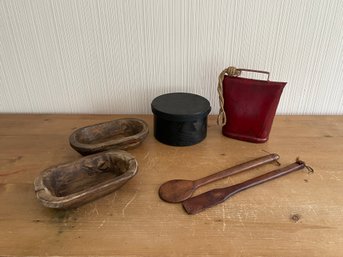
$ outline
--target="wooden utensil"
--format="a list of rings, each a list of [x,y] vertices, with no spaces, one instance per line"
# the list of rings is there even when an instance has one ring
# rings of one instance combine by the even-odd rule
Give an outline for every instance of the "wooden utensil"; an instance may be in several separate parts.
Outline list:
[[[223,202],[233,195],[239,192],[249,188],[277,178],[298,170],[302,169],[305,167],[307,167],[303,161],[298,160],[292,164],[287,166],[267,173],[238,184],[224,188],[216,189],[209,191],[189,199],[185,200],[182,204],[185,210],[189,214],[195,214],[204,210],[211,207]]]
[[[254,168],[277,160],[279,159],[279,155],[274,153],[274,154],[267,155],[235,166],[216,173],[194,181],[190,180],[177,179],[168,181],[161,185],[159,189],[159,195],[161,199],[167,202],[174,203],[181,202],[191,197],[194,191],[198,188],[209,183],[216,181],[234,174]]]

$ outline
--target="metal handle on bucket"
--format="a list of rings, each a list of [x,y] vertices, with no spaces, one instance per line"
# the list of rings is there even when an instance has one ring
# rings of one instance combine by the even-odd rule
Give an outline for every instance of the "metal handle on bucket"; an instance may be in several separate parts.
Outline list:
[[[237,70],[241,72],[241,71],[252,72],[267,74],[268,75],[267,77],[267,81],[269,81],[270,73],[266,71],[256,70],[250,69],[246,69],[238,68]]]

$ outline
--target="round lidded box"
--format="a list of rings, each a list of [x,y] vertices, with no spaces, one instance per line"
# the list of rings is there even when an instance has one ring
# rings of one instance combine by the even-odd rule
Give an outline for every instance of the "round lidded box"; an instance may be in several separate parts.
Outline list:
[[[169,93],[156,97],[151,104],[152,111],[154,114],[154,135],[157,140],[168,145],[179,146],[189,146],[200,142],[206,137],[207,131],[207,117],[211,109],[209,101],[203,97],[195,94],[185,93]]]

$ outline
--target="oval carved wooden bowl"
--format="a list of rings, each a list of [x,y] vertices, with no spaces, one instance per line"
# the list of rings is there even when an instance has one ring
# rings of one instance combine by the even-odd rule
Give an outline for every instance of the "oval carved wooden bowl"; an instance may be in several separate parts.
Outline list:
[[[51,167],[43,171],[34,181],[34,186],[37,198],[41,201],[44,206],[52,208],[59,208],[64,209],[76,207],[110,193],[118,189],[136,174],[138,169],[138,165],[136,159],[130,154],[124,151],[118,150],[99,153],[82,158],[74,162],[59,165]]]
[[[97,124],[80,128],[73,132],[70,137],[69,140],[71,147],[83,155],[86,155],[112,149],[122,149],[122,150],[135,147],[142,143],[149,133],[148,126],[143,120],[130,118],[119,119]]]

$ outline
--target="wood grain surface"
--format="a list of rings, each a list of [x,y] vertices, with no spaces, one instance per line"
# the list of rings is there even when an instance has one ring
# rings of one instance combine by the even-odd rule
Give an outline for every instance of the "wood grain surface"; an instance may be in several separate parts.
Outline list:
[[[150,134],[140,147],[128,151],[135,156],[139,164],[139,170],[136,176],[116,192],[78,208],[69,211],[53,210],[43,207],[35,197],[33,182],[40,172],[50,166],[76,160],[82,157],[69,146],[68,137],[76,128],[117,118],[134,117],[145,119],[153,132],[152,116],[102,115],[0,115],[0,229],[1,233],[0,255],[7,256],[198,256],[338,256],[343,256],[343,116],[277,116],[268,142],[264,144],[254,144],[235,140],[222,136],[219,127],[215,125],[215,117],[210,118],[207,138],[199,144],[188,147],[174,147],[161,144]],[[169,204],[159,199],[158,188],[165,181],[178,178],[193,180],[268,153],[279,153],[281,165],[291,164],[298,156],[314,168],[315,172],[298,171],[274,181],[250,189],[234,196],[227,201],[196,215],[187,215],[180,204]],[[229,186],[262,174],[276,168],[272,163],[256,169],[241,173],[200,188],[195,195],[213,188]]]

